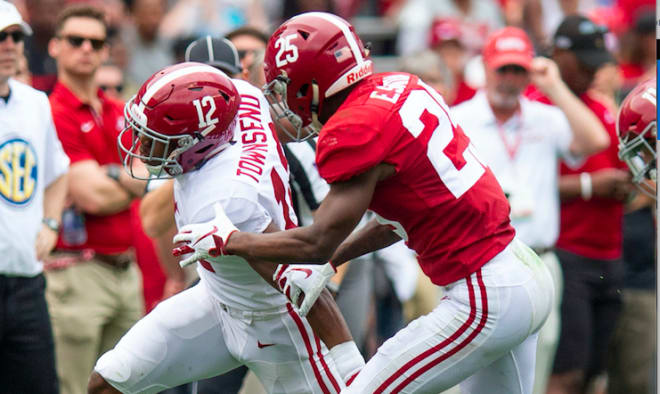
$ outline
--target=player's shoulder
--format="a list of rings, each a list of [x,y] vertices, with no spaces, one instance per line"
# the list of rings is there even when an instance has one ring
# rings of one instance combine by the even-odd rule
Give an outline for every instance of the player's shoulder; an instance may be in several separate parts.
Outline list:
[[[249,173],[252,177],[246,177],[242,176],[240,159],[242,151],[241,145],[238,141],[234,143],[215,156],[211,158],[195,171],[184,174],[176,179],[178,184],[181,189],[194,192],[188,196],[191,201],[204,200],[204,195],[213,195],[219,199],[230,198],[233,196],[240,196],[246,198],[255,194],[257,182],[250,182],[258,171],[255,169]]]
[[[369,77],[355,88],[329,120],[323,128],[328,132],[337,129],[343,130],[347,128],[369,130],[377,132],[383,129],[384,125],[391,120],[393,115],[397,114],[402,104],[417,80],[415,76],[410,74],[398,73],[382,73],[373,75]]]
[[[246,95],[255,96],[259,98],[263,98],[263,92],[258,88],[247,81],[241,79],[233,78],[232,77],[231,81],[234,85],[237,91],[241,96]]]

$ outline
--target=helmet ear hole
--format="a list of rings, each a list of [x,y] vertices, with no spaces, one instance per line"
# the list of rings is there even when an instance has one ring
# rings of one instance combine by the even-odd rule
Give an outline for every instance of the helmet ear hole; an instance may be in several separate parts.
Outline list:
[[[303,84],[300,88],[296,94],[297,98],[305,97],[307,94],[309,88],[309,84]]]
[[[298,30],[298,32],[302,37],[305,41],[309,37],[310,33],[303,30]]]
[[[225,101],[225,102],[229,102],[230,100],[230,98],[228,94],[223,91],[219,91],[220,95],[222,96]]]

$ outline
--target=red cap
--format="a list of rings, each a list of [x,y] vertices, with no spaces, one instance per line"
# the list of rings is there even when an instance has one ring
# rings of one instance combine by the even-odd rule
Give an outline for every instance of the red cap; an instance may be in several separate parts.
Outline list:
[[[461,30],[460,21],[455,19],[443,19],[437,18],[432,23],[430,31],[430,44],[431,48],[435,47],[443,42],[453,40],[460,42],[461,36],[462,35]]]
[[[531,68],[532,60],[534,56],[534,50],[531,42],[528,36],[522,29],[514,27],[507,27],[496,31],[489,36],[483,50],[483,59],[485,64],[490,68],[495,69],[507,65],[518,65],[528,70]]]

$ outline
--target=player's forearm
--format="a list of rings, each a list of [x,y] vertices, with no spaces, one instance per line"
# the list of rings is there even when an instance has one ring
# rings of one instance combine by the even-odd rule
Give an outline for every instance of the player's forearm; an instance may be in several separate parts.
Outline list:
[[[172,239],[176,231],[176,227],[173,226],[158,237],[154,238],[154,242],[161,267],[168,278],[174,280],[185,281],[185,273],[179,264],[179,259],[173,256],[171,252],[173,247]]]
[[[348,261],[369,253],[389,246],[401,240],[401,238],[393,232],[391,226],[378,223],[375,219],[369,222],[366,226],[359,230],[354,232],[338,247],[333,255],[330,259],[334,266],[338,266]]]
[[[158,237],[169,231],[175,227],[174,212],[173,181],[170,180],[156,189],[146,194],[140,203],[140,215],[145,233],[152,238]]]
[[[330,349],[336,345],[354,340],[342,315],[330,292],[326,289],[321,294],[306,316],[313,330],[326,345]]]
[[[228,254],[239,255],[249,261],[256,260],[265,260],[277,263],[325,264],[343,238],[339,239],[327,234],[323,235],[323,230],[317,229],[315,225],[302,227],[276,233],[258,234],[239,232],[232,234],[225,248]]]

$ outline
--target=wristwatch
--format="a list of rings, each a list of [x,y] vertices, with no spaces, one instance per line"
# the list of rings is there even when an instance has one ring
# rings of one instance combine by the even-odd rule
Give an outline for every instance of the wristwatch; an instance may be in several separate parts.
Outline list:
[[[42,219],[42,223],[51,230],[55,232],[56,233],[58,233],[60,228],[60,223],[55,219],[46,217]]]
[[[119,165],[115,164],[109,164],[106,168],[106,175],[110,178],[119,183],[120,181],[120,175],[121,169]]]

